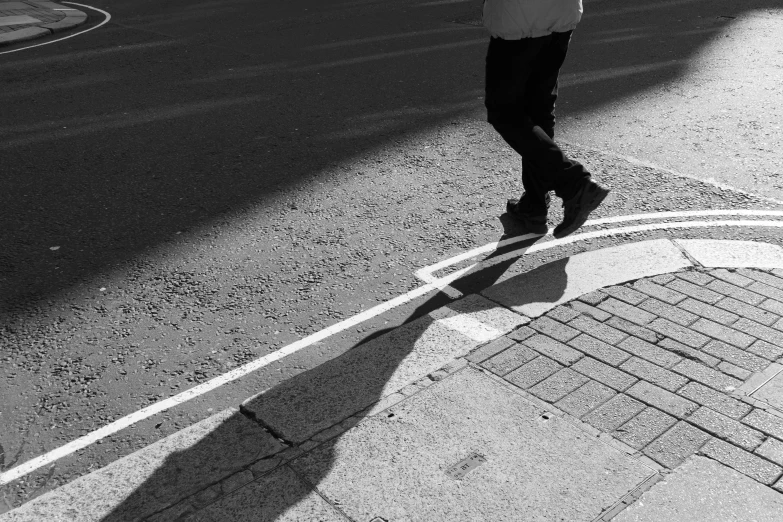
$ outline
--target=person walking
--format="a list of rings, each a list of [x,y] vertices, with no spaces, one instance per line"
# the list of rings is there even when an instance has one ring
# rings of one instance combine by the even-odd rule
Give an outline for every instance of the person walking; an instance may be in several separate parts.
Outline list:
[[[483,23],[491,36],[486,58],[485,101],[488,121],[508,144],[522,157],[522,183],[525,191],[519,199],[508,199],[507,212],[523,224],[527,232],[543,234],[547,232],[547,215],[551,190],[563,200],[563,221],[553,230],[554,237],[563,237],[578,229],[607,196],[610,191],[592,180],[591,175],[580,163],[568,158],[554,141],[555,105],[558,93],[558,76],[565,59],[572,33],[582,16],[582,0],[484,0]]]

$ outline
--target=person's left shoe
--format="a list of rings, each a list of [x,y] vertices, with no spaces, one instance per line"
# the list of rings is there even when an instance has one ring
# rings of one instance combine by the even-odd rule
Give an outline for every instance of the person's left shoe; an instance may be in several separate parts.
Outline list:
[[[519,200],[510,198],[507,202],[507,213],[515,218],[522,226],[527,233],[542,234],[548,233],[547,218],[547,213],[545,209],[542,213],[532,213],[520,208]]]
[[[600,205],[609,193],[609,189],[603,187],[589,178],[583,181],[575,196],[564,203],[564,217],[562,222],[554,229],[553,236],[559,238],[569,235],[583,225],[590,213]]]

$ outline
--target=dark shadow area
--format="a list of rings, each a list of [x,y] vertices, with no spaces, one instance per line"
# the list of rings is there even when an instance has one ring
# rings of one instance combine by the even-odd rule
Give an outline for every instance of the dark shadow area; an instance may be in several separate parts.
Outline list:
[[[174,500],[192,495],[226,477],[219,463],[238,463],[243,444],[251,447],[260,441],[242,441],[243,425],[245,432],[251,419],[288,444],[297,446],[353,416],[362,417],[382,399],[423,376],[419,367],[415,378],[405,377],[404,360],[418,349],[431,355],[447,344],[465,354],[475,342],[453,330],[445,336],[446,327],[437,325],[437,317],[445,317],[442,313],[428,314],[444,302],[444,294],[437,293],[418,306],[406,323],[396,329],[385,329],[375,332],[344,354],[275,386],[243,404],[242,411],[218,425],[209,435],[186,450],[173,453],[144,483],[102,520],[108,522],[139,520],[161,510]],[[252,515],[254,520],[274,521],[293,507],[311,492],[308,485],[289,472],[270,464],[268,475],[256,479],[266,485],[257,495],[240,492],[245,497],[240,501],[224,500],[218,511],[204,513],[199,520],[223,520],[230,515],[238,520]],[[337,455],[333,451],[339,436],[320,445],[318,465],[304,479],[315,487],[330,470]],[[493,265],[482,271],[466,275],[471,292],[478,292],[492,286],[514,260]],[[566,286],[564,260],[546,264],[546,283],[552,288],[546,295],[555,302]],[[499,306],[491,301],[469,297],[446,305],[452,315],[482,312]],[[519,287],[538,277],[538,273],[527,273],[505,282],[517,286],[517,300],[506,305],[525,304],[525,296],[520,294]],[[268,443],[261,446],[270,454],[265,459],[273,462],[281,447]],[[246,466],[261,456],[255,446],[246,457]],[[187,500],[209,504],[211,494]],[[164,513],[164,517],[175,517],[177,509]],[[454,287],[466,288],[460,279]],[[275,480],[286,481],[284,486],[274,484]],[[430,372],[451,361],[445,360]],[[418,363],[428,360],[426,354]]]
[[[328,197],[330,192],[302,194],[323,182],[332,190],[344,180],[374,170],[367,162],[343,172],[341,165],[388,147],[406,148],[416,133],[434,129],[481,107],[485,45],[473,41],[487,38],[480,29],[464,28],[417,36],[408,33],[452,27],[447,23],[466,10],[465,4],[424,11],[407,2],[357,3],[355,9],[344,2],[233,2],[223,10],[214,12],[215,3],[161,2],[156,13],[144,12],[153,2],[137,4],[128,0],[114,5],[114,21],[85,39],[73,39],[62,45],[64,57],[46,55],[44,50],[4,57],[1,62],[3,119],[0,123],[0,317],[21,317],[20,323],[57,322],[59,313],[37,316],[62,293],[87,284],[100,289],[99,276],[119,269],[131,288],[140,272],[151,269],[149,259],[194,255],[187,243],[172,246],[178,236],[188,236],[193,243],[212,244],[242,215],[264,215],[254,232],[260,244],[245,265],[286,289],[278,279],[284,248],[292,249],[285,228],[293,221],[309,219],[319,258],[334,265],[342,249],[329,241],[333,226],[372,232],[375,238],[401,230],[401,220],[379,221],[377,208],[369,207],[360,220],[340,224],[316,214],[292,213],[301,203]],[[693,57],[735,17],[750,9],[779,8],[779,0],[757,0],[740,4],[723,0],[637,1],[626,2],[585,1],[586,16],[575,33],[564,73],[574,74],[573,89],[560,94],[584,113],[680,77]],[[405,330],[407,336],[394,350],[384,346],[382,332],[340,357],[297,376],[268,391],[306,432],[321,429],[326,414],[349,415],[378,400],[396,369],[429,324],[424,317]],[[138,519],[171,484],[171,470],[193,470],[202,454],[221,456],[220,433],[205,447],[178,453],[106,520]],[[505,261],[455,282],[455,287],[469,294],[491,286],[512,262]],[[19,325],[0,331],[2,342],[17,346],[36,334]],[[57,359],[61,346],[43,346],[38,359]],[[301,390],[308,407],[293,408],[292,390]],[[559,268],[539,274],[557,289]],[[141,309],[148,298],[145,288],[133,303]],[[194,308],[214,306],[206,297]],[[186,299],[189,290],[182,290],[176,299]],[[420,315],[437,306],[424,304]]]
[[[3,188],[0,202],[0,310],[25,309],[159,246],[164,246],[179,234],[230,219],[229,216],[250,207],[285,208],[273,205],[281,196],[318,181],[320,174],[362,152],[376,149],[402,136],[437,126],[481,104],[475,100],[483,85],[483,46],[469,41],[485,37],[481,30],[451,23],[455,31],[440,32],[428,40],[408,34],[411,15],[429,26],[421,29],[451,29],[446,22],[466,17],[467,4],[418,9],[412,3],[322,2],[315,6],[300,0],[274,8],[267,3],[228,2],[220,12],[214,10],[218,3],[161,2],[155,14],[129,1],[112,6],[117,22],[91,35],[91,46],[120,41],[131,52],[78,50],[85,40],[69,41],[75,59],[31,58],[31,53],[4,56],[0,72],[4,76],[4,117],[0,127]],[[585,2],[585,18],[575,34],[564,73],[576,75],[579,94],[563,91],[562,97],[578,98],[578,111],[587,111],[677,77],[686,68],[688,60],[732,19],[748,9],[780,7],[777,1],[755,1],[741,4],[726,1]],[[351,34],[338,31],[335,20],[354,20]],[[274,258],[271,252],[262,252],[258,261]],[[334,47],[339,39],[358,43]],[[295,28],[304,28],[302,36],[291,32]],[[231,26],[232,41],[223,34]]]

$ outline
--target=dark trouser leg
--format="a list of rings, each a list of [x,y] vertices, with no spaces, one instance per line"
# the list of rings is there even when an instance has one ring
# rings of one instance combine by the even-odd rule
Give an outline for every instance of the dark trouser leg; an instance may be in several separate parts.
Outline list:
[[[553,140],[554,130],[554,104],[557,97],[557,75],[566,55],[570,33],[554,33],[545,37],[514,40],[491,39],[487,55],[486,68],[486,93],[485,102],[488,112],[488,120],[510,146],[523,157],[523,182],[528,200],[533,207],[545,209],[544,196],[552,189],[560,198],[569,199],[574,195],[579,182],[590,175],[581,164],[567,158]]]

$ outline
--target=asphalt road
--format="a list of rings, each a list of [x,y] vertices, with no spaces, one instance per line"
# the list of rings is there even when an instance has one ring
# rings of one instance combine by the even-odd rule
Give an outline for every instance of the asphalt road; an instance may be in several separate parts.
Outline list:
[[[61,42],[0,56],[2,190],[0,194],[0,470],[5,471],[128,414],[201,383],[418,286],[415,269],[520,231],[502,215],[506,198],[518,192],[519,161],[482,119],[483,62],[487,36],[476,24],[480,2],[395,0],[342,2],[328,0],[188,2],[124,0],[89,4],[112,13],[112,21],[97,30]],[[588,0],[563,73],[558,130],[572,153],[614,191],[597,215],[608,216],[654,211],[723,208],[781,208],[781,123],[783,58],[773,37],[783,26],[780,0],[640,2]],[[0,488],[0,505],[13,506],[279,383],[450,299],[439,293],[425,297],[312,346],[229,385],[146,420]],[[637,236],[575,244],[467,278],[455,286],[468,293],[548,260]],[[778,233],[763,228],[681,232],[685,235],[780,240]],[[752,194],[721,188],[698,180],[716,181]],[[92,11],[89,25],[104,19]]]

